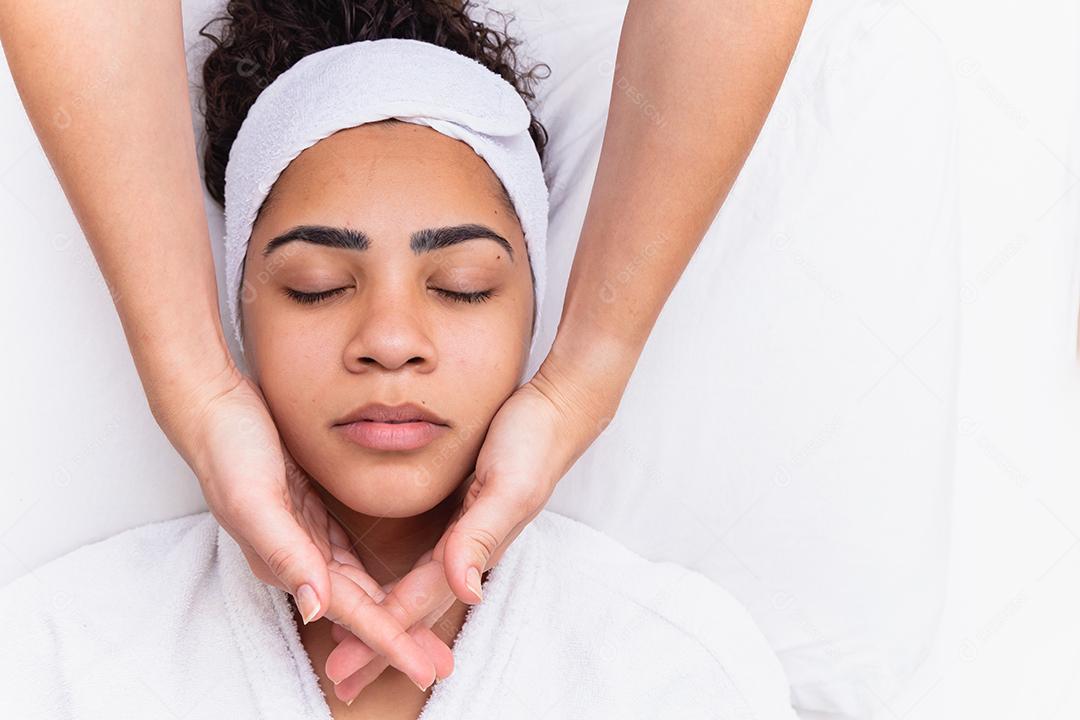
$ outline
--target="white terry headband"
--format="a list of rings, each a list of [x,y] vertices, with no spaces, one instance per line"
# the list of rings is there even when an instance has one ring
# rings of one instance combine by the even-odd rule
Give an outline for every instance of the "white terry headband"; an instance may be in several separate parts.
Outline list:
[[[530,135],[531,114],[521,96],[511,84],[479,62],[448,49],[418,40],[388,38],[336,46],[305,56],[267,86],[252,105],[231,148],[225,175],[225,253],[227,298],[234,335],[243,353],[239,300],[243,264],[254,221],[277,178],[303,150],[340,130],[391,118],[428,126],[443,134],[467,143],[484,159],[508,192],[521,224],[534,277],[536,313],[532,343],[535,347],[546,278],[545,252],[548,214],[548,193],[536,147]]]

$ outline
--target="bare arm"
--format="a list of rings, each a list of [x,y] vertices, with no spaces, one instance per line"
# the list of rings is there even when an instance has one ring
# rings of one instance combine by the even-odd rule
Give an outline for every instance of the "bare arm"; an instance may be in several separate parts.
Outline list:
[[[0,11],[0,38],[16,85],[38,137],[83,230],[110,289],[152,411],[189,463],[191,451],[172,419],[178,398],[191,397],[231,378],[235,370],[223,336],[218,312],[216,280],[198,174],[185,67],[180,2],[125,0],[70,2],[5,0]]]
[[[495,416],[477,461],[476,477],[482,488],[468,496],[466,513],[445,535],[444,565],[451,590],[464,602],[477,601],[467,581],[492,564],[546,503],[555,486],[613,417],[640,354],[662,308],[727,195],[759,133],[789,65],[809,10],[810,0],[681,0],[677,3],[631,0],[621,32],[608,119],[597,173],[571,273],[558,332],[550,352],[533,379],[514,394]],[[620,273],[636,267],[632,286],[619,284]]]
[[[670,3],[630,0],[620,40],[609,113],[597,174],[570,277],[558,333],[541,374],[550,373],[557,386],[587,388],[586,401],[602,416],[612,415],[659,313],[725,199],[759,133],[789,65],[810,6],[809,0],[728,1],[692,0]],[[647,258],[630,287],[619,285],[619,274]]]

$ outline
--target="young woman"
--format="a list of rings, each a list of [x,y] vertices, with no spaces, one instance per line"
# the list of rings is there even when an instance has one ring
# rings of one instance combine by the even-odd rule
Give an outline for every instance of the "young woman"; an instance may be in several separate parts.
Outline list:
[[[143,0],[84,0],[75,4],[7,2],[0,13],[0,41],[24,106],[110,289],[153,416],[200,482],[207,504],[243,549],[254,573],[293,594],[314,618],[337,606],[316,529],[300,521],[287,482],[279,437],[266,406],[229,353],[224,339],[190,117],[182,17],[223,0],[148,3]],[[491,565],[549,498],[557,483],[613,416],[662,307],[740,171],[781,85],[809,10],[809,0],[775,0],[750,4],[687,0],[675,4],[630,0],[619,36],[617,65],[621,77],[634,78],[635,93],[612,92],[600,160],[554,341],[535,374],[501,408],[476,465],[485,487],[446,542],[444,578],[431,578],[429,592],[446,583],[465,602],[476,601],[467,579]],[[400,25],[402,11],[425,9],[430,3],[410,0],[342,0],[304,4],[279,0],[228,0],[249,15],[318,9],[322,25],[304,29],[304,37],[351,32],[378,16]],[[671,240],[641,271],[635,292],[609,301],[590,290],[649,252],[660,232]],[[238,65],[262,80],[269,65],[289,60],[268,43],[268,56],[240,58]],[[640,109],[642,95],[666,111],[663,125]],[[631,502],[621,484],[613,484],[606,492],[617,505]],[[688,92],[687,69],[709,67],[707,77],[695,76]],[[78,122],[59,122],[76,99]],[[641,196],[653,199],[647,213],[639,212]],[[469,1],[447,0],[446,5],[468,7]],[[535,15],[531,0],[522,6]]]
[[[5,701],[13,716],[307,718],[721,717],[793,718],[782,668],[744,607],[704,576],[670,563],[651,563],[580,522],[543,510],[482,580],[481,602],[470,607],[457,600],[411,632],[411,653],[351,676],[330,678],[331,652],[346,637],[327,617],[307,624],[283,591],[253,578],[240,548],[208,512],[144,526],[72,552],[10,585],[0,595],[0,616],[9,620],[8,649],[0,665]],[[476,458],[495,412],[522,381],[534,324],[536,279],[522,220],[501,179],[471,146],[429,126],[389,119],[342,129],[304,149],[277,178],[252,227],[243,263],[242,333],[249,367],[298,472],[310,481],[334,520],[331,572],[335,593],[353,593],[366,612],[379,613],[386,590],[432,557],[431,548],[466,503]],[[287,65],[320,51],[298,21],[295,36],[268,35],[259,23],[234,22],[225,43],[207,62],[208,134],[206,180],[215,198],[223,199],[231,145],[255,98],[253,72],[223,59],[240,47],[253,58],[288,57]],[[477,44],[469,26],[416,38],[470,56],[527,96],[527,79],[515,70],[502,40]],[[544,131],[534,119],[529,132],[542,154]],[[373,652],[391,652],[393,637],[375,638]],[[380,585],[360,587],[368,575]]]

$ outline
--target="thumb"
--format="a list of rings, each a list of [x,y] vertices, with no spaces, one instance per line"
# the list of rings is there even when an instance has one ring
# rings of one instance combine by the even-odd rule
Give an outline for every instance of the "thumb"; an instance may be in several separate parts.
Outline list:
[[[271,583],[291,593],[306,624],[321,617],[330,602],[330,577],[326,559],[309,534],[286,509],[277,507],[254,516],[248,516],[236,531],[251,548],[269,572]],[[248,559],[257,576],[262,577],[268,573],[260,573],[249,554]]]
[[[482,601],[481,575],[498,549],[516,536],[515,529],[530,518],[519,517],[523,504],[517,499],[505,494],[496,494],[495,489],[491,484],[486,484],[474,501],[448,531],[443,552],[443,563],[448,584],[456,596],[463,602],[472,604]]]

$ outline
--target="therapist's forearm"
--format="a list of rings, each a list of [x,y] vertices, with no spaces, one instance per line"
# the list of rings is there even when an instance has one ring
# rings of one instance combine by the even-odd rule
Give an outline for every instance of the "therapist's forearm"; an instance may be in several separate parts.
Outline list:
[[[220,325],[215,274],[199,178],[189,102],[180,3],[161,0],[80,0],[76,2],[4,0],[0,5],[0,37],[16,85],[38,137],[85,234],[108,285],[152,410],[169,414],[235,371]]]
[[[570,276],[559,330],[546,364],[551,371],[575,376],[578,386],[586,386],[617,402],[662,308],[727,195],[759,133],[789,65],[809,9],[809,0],[734,2],[722,0],[683,0],[671,3],[631,0],[625,17],[614,74],[610,108],[597,174]]]

